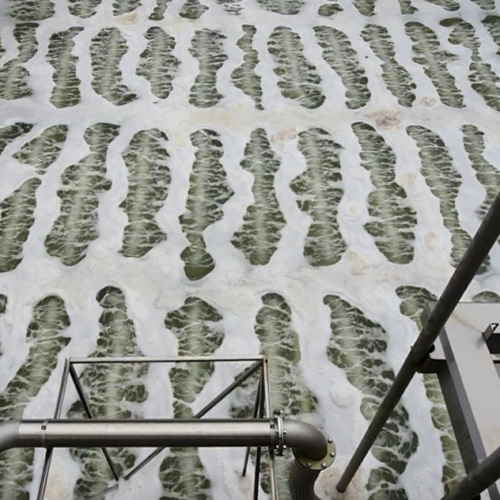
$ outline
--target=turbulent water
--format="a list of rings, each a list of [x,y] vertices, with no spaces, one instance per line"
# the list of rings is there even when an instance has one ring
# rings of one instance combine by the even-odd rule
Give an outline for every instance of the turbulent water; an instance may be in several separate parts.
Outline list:
[[[51,418],[65,358],[73,356],[245,354],[269,354],[272,406],[322,427],[335,439],[340,459],[351,454],[421,327],[420,314],[426,303],[438,297],[500,188],[500,1],[489,0],[0,0],[0,418]],[[427,375],[415,380],[364,464],[360,481],[369,500],[433,500],[442,496],[444,486],[465,474],[437,380]],[[95,416],[127,418],[191,417],[237,376],[243,365],[206,363],[168,366],[100,365],[80,367],[78,372]],[[167,449],[138,474],[106,495],[106,500],[246,500],[251,496],[256,455],[252,452],[248,478],[240,478],[244,449]],[[46,500],[84,500],[115,484],[101,450],[58,450],[53,459]],[[35,500],[43,461],[43,451],[13,450],[0,455],[0,500]],[[465,296],[468,301],[500,301],[500,248],[496,245]],[[244,417],[253,410],[255,377],[209,414],[218,417]],[[117,472],[122,476],[148,454],[133,448],[110,451]],[[74,390],[69,388],[62,415],[72,418],[85,414]],[[291,455],[278,462],[280,499],[289,499],[285,475]],[[268,456],[262,456],[261,499],[269,496]]]

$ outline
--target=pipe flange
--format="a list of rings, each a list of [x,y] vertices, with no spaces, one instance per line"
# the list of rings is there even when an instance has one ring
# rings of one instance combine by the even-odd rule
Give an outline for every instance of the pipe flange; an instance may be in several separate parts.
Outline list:
[[[284,416],[283,411],[279,410],[274,410],[274,421],[275,425],[274,425],[276,437],[275,456],[284,456],[284,452],[286,448],[284,444]]]
[[[327,451],[326,456],[319,460],[312,460],[305,455],[302,451],[294,449],[293,450],[294,455],[297,462],[305,468],[312,471],[321,471],[326,469],[332,465],[335,459],[336,453],[336,448],[335,444],[332,439],[325,435],[327,439]]]

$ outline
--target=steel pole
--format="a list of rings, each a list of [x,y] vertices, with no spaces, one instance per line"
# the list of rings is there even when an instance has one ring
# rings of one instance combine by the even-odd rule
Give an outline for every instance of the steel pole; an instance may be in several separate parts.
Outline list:
[[[347,488],[384,426],[418,369],[425,359],[442,329],[449,318],[486,257],[500,235],[500,193],[496,198],[458,266],[432,312],[395,379],[389,391],[379,407],[376,414],[352,457],[337,486],[338,492],[345,492]]]
[[[483,461],[467,476],[455,487],[446,495],[441,500],[471,500],[477,497],[490,486],[500,479],[500,446]]]

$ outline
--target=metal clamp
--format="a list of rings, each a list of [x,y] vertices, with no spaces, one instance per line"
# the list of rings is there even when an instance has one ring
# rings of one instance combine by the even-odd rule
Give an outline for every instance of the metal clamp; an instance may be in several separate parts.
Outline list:
[[[276,440],[275,455],[278,456],[283,456],[286,448],[284,444],[284,418],[283,411],[279,410],[274,410],[274,416]]]
[[[41,444],[43,448],[46,448],[46,431],[49,420],[47,419],[45,420],[44,420],[41,426]]]

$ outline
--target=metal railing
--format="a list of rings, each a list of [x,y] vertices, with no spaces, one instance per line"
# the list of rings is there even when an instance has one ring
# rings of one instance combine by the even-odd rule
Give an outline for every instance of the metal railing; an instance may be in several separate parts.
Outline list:
[[[500,236],[500,193],[495,200],[462,259],[437,303],[396,377],[389,391],[382,402],[342,476],[337,485],[337,490],[344,493],[348,486],[413,378],[426,359],[442,329],[448,320],[491,249]],[[495,453],[478,466],[478,469],[465,479],[442,500],[473,500],[479,493],[500,478],[500,453]],[[490,483],[486,484],[486,477]]]
[[[269,474],[272,500],[278,500],[275,461],[275,456],[282,456],[287,448],[293,451],[295,458],[290,477],[291,493],[292,500],[315,500],[314,484],[321,471],[330,466],[335,459],[335,447],[332,439],[328,438],[321,430],[307,423],[285,418],[282,412],[271,412],[271,403],[269,379],[269,359],[265,356],[251,356],[129,357],[70,358],[66,360],[53,420],[37,420],[7,421],[0,423],[0,452],[11,448],[30,447],[47,448],[37,499],[44,500],[54,448],[80,448],[101,447],[116,483],[91,499],[97,499],[118,488],[120,477],[108,451],[107,447],[157,447],[154,451],[125,475],[122,479],[127,481],[149,463],[167,447],[247,447],[242,474],[246,475],[251,448],[256,448],[254,486],[253,499],[258,499],[262,448],[267,449],[269,456]],[[78,376],[75,366],[88,364],[175,363],[194,363],[199,362],[253,363],[191,419],[149,420],[107,420],[95,419],[90,405]],[[202,418],[237,388],[258,372],[259,378],[252,416],[247,419],[206,419]],[[88,419],[82,420],[60,418],[69,378],[71,378]]]

